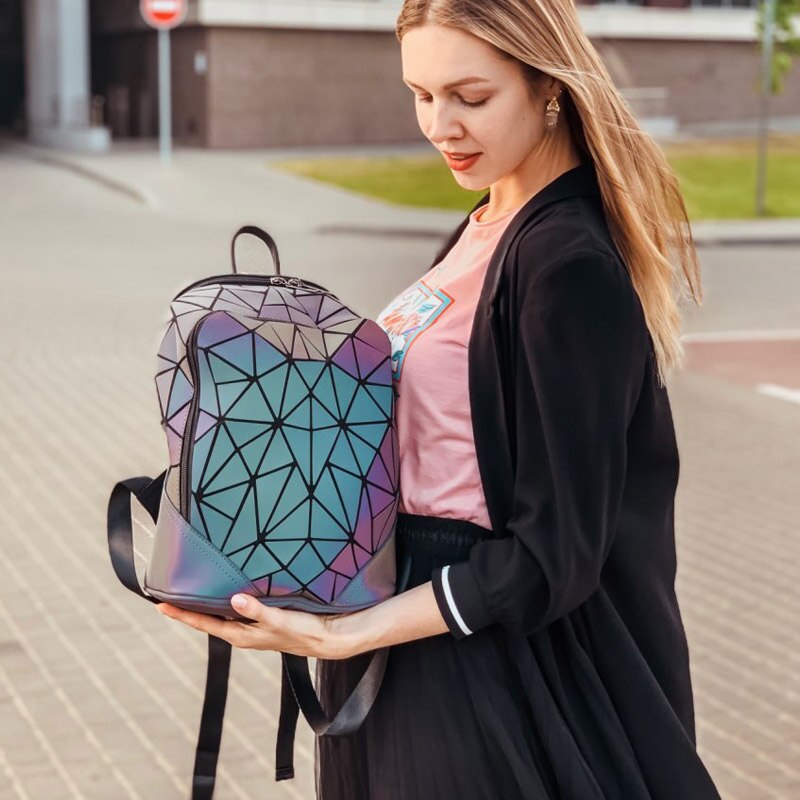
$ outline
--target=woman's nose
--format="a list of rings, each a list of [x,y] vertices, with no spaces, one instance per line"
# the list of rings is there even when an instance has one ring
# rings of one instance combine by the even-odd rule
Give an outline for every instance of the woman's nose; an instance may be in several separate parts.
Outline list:
[[[427,131],[427,136],[430,141],[435,144],[440,143],[456,138],[460,138],[463,134],[463,128],[453,111],[450,105],[445,103],[437,104],[434,100],[431,104],[430,114]]]

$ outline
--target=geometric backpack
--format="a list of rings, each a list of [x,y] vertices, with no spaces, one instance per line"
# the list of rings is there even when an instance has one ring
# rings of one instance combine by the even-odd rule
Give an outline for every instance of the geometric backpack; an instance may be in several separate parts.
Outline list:
[[[167,327],[160,346],[155,380],[170,464],[157,478],[131,478],[115,484],[108,505],[108,541],[112,566],[123,585],[148,600],[249,622],[231,607],[230,598],[237,593],[251,594],[263,604],[323,614],[347,613],[375,605],[405,588],[408,563],[398,584],[394,533],[399,495],[399,462],[390,340],[376,321],[359,316],[323,287],[310,281],[281,275],[277,246],[268,232],[249,225],[236,232],[231,245],[232,272],[195,281],[172,300]],[[388,648],[376,650],[358,685],[333,717],[323,709],[311,681],[307,658],[282,652],[281,704],[276,755],[276,781],[294,777],[293,744],[299,708],[317,735],[341,735],[357,731],[375,699],[385,671]],[[209,634],[209,658],[205,696],[194,766],[192,800],[209,800],[213,795],[230,668],[231,644]],[[140,502],[156,524],[152,553],[140,586],[133,563],[131,495]],[[267,245],[274,263],[275,275],[239,274],[236,267],[235,244],[241,234],[254,235]]]

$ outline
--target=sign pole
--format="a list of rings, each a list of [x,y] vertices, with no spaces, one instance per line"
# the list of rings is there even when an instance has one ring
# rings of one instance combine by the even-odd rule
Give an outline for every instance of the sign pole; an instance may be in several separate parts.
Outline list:
[[[172,158],[171,46],[170,39],[170,30],[183,22],[188,12],[188,0],[140,0],[140,12],[145,22],[158,31],[158,79],[159,111],[159,139],[160,159],[163,166],[171,165]]]
[[[162,165],[166,166],[171,165],[172,136],[171,101],[171,63],[170,34],[169,29],[161,28],[158,32],[158,63],[159,85],[159,117],[160,139],[160,153]]]

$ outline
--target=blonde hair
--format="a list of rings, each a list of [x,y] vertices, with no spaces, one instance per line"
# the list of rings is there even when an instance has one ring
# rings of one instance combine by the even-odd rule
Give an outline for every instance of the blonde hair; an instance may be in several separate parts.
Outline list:
[[[609,229],[641,301],[654,348],[659,382],[663,387],[667,370],[685,363],[680,336],[679,299],[689,296],[702,305],[699,265],[684,200],[676,176],[660,147],[638,124],[581,25],[572,0],[405,0],[395,26],[398,40],[412,27],[430,24],[449,26],[472,34],[495,47],[501,55],[517,60],[530,84],[544,73],[559,80],[564,87],[559,99],[564,119],[582,156],[593,160]]]

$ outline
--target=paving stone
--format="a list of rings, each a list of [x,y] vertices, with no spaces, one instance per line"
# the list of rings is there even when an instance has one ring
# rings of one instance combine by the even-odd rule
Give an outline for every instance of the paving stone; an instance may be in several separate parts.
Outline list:
[[[149,211],[72,175],[0,154],[0,182],[16,199],[0,219],[4,290],[0,298],[0,360],[5,375],[0,388],[0,533],[0,797],[176,800],[188,796],[205,676],[207,637],[165,619],[119,584],[110,568],[105,532],[105,504],[115,480],[133,474],[158,474],[166,457],[153,381],[156,345],[168,298],[192,278],[227,270],[227,240],[233,220],[264,213],[271,173],[249,178],[240,157],[178,159],[194,198],[169,185],[169,205]],[[726,800],[794,800],[800,796],[800,541],[797,533],[800,491],[800,407],[712,374],[688,371],[671,376],[669,388],[682,462],[676,512],[678,563],[677,590],[688,636],[697,716],[698,750]],[[288,266],[339,293],[363,314],[375,314],[393,293],[419,275],[439,244],[428,238],[324,237],[312,230],[317,223],[334,224],[357,211],[384,223],[389,212],[360,199],[332,208],[331,193],[281,175],[282,206],[274,211]],[[298,730],[295,781],[273,782],[280,670],[278,653],[235,652],[217,788],[217,800],[260,796],[312,800],[314,735],[301,718]],[[734,278],[757,282],[751,254],[709,248],[702,255],[728,305],[711,310],[712,319],[733,321]],[[202,180],[224,185],[231,168],[246,185],[219,215],[204,204],[213,194]],[[134,534],[139,569],[146,563],[153,534],[139,514]],[[769,260],[775,280],[797,281],[796,263],[777,251]],[[390,209],[390,216],[420,224],[425,213]]]

